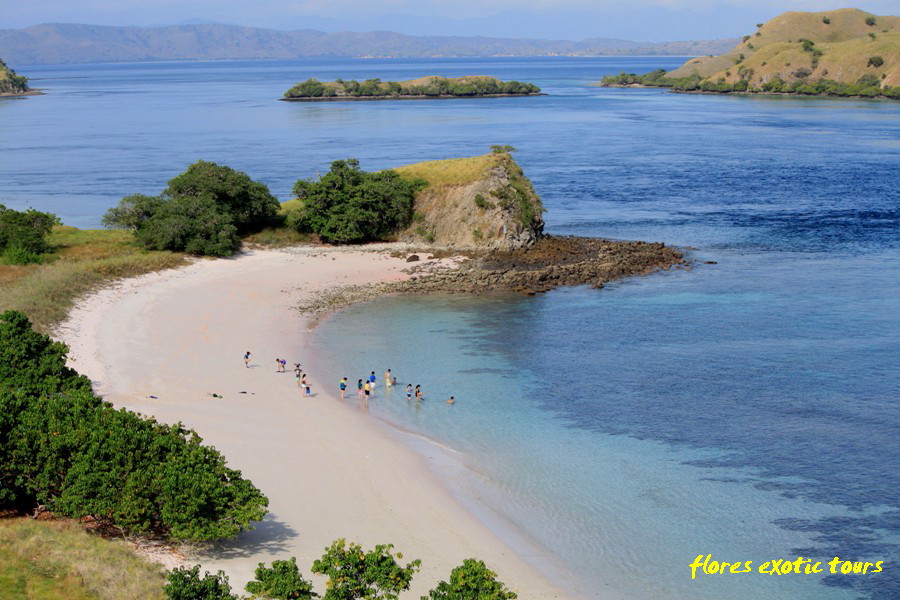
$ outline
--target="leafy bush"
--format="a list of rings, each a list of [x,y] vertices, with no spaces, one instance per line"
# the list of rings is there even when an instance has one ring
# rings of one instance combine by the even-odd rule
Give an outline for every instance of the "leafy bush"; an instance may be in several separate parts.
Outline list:
[[[42,256],[18,246],[13,246],[5,249],[0,256],[0,263],[12,265],[17,265],[36,264],[42,262]]]
[[[102,523],[129,533],[159,532],[173,539],[200,541],[232,537],[264,516],[267,498],[238,472],[226,466],[224,457],[213,448],[202,445],[198,434],[179,425],[166,425],[125,410],[118,410],[91,394],[90,381],[65,365],[66,346],[32,330],[26,316],[9,310],[0,317],[0,505],[26,508],[41,504],[60,515],[72,517],[93,516]]]
[[[517,594],[506,589],[505,585],[496,579],[496,574],[488,568],[482,560],[471,559],[465,559],[461,566],[454,568],[451,573],[449,582],[441,581],[423,600],[513,600],[517,598]]]
[[[510,154],[518,151],[514,146],[509,145],[491,145],[490,148],[492,153],[497,154]]]
[[[333,161],[329,172],[317,180],[298,180],[293,189],[295,196],[303,202],[303,215],[297,217],[297,223],[320,235],[323,240],[329,243],[352,243],[386,239],[400,229],[409,225],[412,217],[415,192],[428,184],[424,180],[418,179],[411,181],[404,180],[394,171],[365,172],[360,169],[358,159]]]
[[[201,160],[193,164],[182,174],[170,180],[166,189],[157,197],[136,194],[123,198],[119,205],[108,210],[102,219],[105,226],[133,229],[139,242],[148,249],[180,251],[203,255],[228,256],[240,246],[239,234],[257,231],[278,221],[279,203],[264,184],[255,182],[246,174],[227,167]]]
[[[830,25],[831,21],[830,20],[827,16],[823,16],[822,18],[822,22],[827,25]]]
[[[136,238],[146,249],[180,251],[198,255],[231,256],[240,245],[238,230],[229,214],[225,212],[209,197],[176,196],[164,202],[136,231]]]
[[[865,21],[866,25],[871,26],[875,26],[877,22],[875,18],[870,16],[865,19]]]
[[[347,544],[344,539],[339,539],[326,549],[325,554],[313,563],[312,572],[329,576],[329,580],[323,600],[352,600],[357,598],[395,600],[399,597],[399,593],[409,589],[413,575],[420,569],[421,560],[414,560],[402,567],[396,560],[402,558],[402,553],[392,554],[392,545],[377,545],[374,550],[365,553],[361,546],[353,543]]]
[[[182,567],[170,571],[167,577],[169,582],[163,588],[168,600],[237,600],[238,596],[232,593],[227,576],[220,570],[215,576],[206,571],[201,579],[199,572],[199,565],[190,568]]]
[[[271,568],[267,568],[264,563],[259,563],[255,573],[255,579],[246,584],[245,590],[250,593],[256,598],[263,598],[275,600],[308,599],[315,598],[319,595],[313,592],[312,583],[303,579],[299,572],[295,556],[287,560],[276,560],[272,562]]]
[[[141,194],[134,194],[123,198],[118,205],[107,210],[102,219],[102,224],[108,228],[120,228],[135,231],[145,224],[161,206],[165,203],[164,199],[158,196],[149,196]]]
[[[874,67],[880,67],[884,64],[884,60],[882,56],[877,55],[868,58],[867,66]]]
[[[53,227],[60,222],[55,215],[30,209],[23,211],[17,211],[0,204],[0,251],[15,249],[22,251],[17,256],[38,255],[47,252],[50,248],[46,239]],[[17,255],[11,255],[14,259]]]

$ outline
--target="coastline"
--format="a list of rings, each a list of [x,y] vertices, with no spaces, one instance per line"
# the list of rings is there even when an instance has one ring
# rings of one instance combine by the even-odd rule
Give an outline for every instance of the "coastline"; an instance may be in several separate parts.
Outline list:
[[[270,514],[257,528],[233,541],[212,546],[196,557],[206,570],[225,569],[235,589],[242,588],[258,562],[296,556],[304,571],[331,541],[342,536],[367,546],[390,542],[407,557],[423,559],[423,569],[414,579],[409,598],[424,594],[465,558],[476,557],[485,561],[511,589],[529,598],[572,598],[547,579],[464,506],[419,455],[359,408],[351,393],[342,404],[328,383],[312,371],[313,398],[300,398],[291,375],[275,374],[272,363],[277,355],[295,363],[316,353],[302,334],[312,324],[291,307],[315,291],[335,284],[364,285],[408,279],[405,260],[382,251],[310,248],[287,251],[254,251],[230,260],[200,261],[179,269],[126,280],[83,299],[56,334],[71,347],[71,364],[93,379],[97,391],[109,401],[168,422],[182,421],[225,454],[231,466],[241,470],[270,497]],[[239,357],[248,349],[254,353],[253,369],[245,369]],[[207,395],[213,391],[225,397],[218,400]],[[321,590],[323,579],[313,577]]]

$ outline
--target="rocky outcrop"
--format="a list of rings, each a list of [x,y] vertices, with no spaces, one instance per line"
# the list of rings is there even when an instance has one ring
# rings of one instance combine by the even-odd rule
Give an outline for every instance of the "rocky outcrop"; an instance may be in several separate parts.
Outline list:
[[[692,269],[679,250],[662,244],[633,241],[616,241],[578,237],[544,236],[528,250],[465,252],[463,256],[444,249],[404,270],[411,276],[405,280],[355,286],[336,286],[309,296],[304,304],[297,307],[300,312],[318,318],[350,305],[370,301],[383,295],[398,294],[425,295],[435,293],[479,294],[497,292],[515,292],[531,295],[548,291],[560,286],[585,285],[601,288],[608,282],[630,276],[649,274],[659,270],[675,268]],[[466,258],[461,264],[443,265],[430,259],[451,257]],[[402,257],[404,253],[393,252],[391,256]]]
[[[404,177],[423,177],[430,184],[416,195],[413,224],[399,236],[400,240],[419,243],[425,242],[457,249],[504,250],[516,250],[530,248],[540,239],[543,229],[543,206],[531,183],[508,153],[495,153],[479,157],[414,165],[398,169]],[[457,168],[463,175],[451,172]]]

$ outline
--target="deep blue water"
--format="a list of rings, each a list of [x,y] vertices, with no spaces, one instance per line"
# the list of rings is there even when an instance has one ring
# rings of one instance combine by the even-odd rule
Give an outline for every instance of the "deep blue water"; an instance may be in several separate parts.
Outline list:
[[[423,384],[428,400],[416,408],[397,393],[373,401],[373,414],[446,447],[464,469],[439,466],[460,496],[515,543],[551,552],[573,573],[568,583],[585,598],[605,589],[632,598],[899,598],[900,430],[900,104],[888,101],[675,95],[655,90],[611,90],[587,86],[607,73],[672,68],[682,61],[670,58],[543,59],[182,63],[16,68],[50,93],[22,100],[0,100],[0,202],[55,211],[72,225],[96,225],[102,212],[129,192],[155,193],[196,158],[224,162],[264,181],[285,200],[295,179],[327,170],[330,160],[356,156],[367,169],[480,153],[495,142],[518,146],[517,158],[545,201],[548,232],[650,240],[691,247],[697,266],[593,289],[561,289],[532,299],[514,296],[387,299],[339,313],[316,330],[328,359],[345,371],[322,374],[329,379],[392,368],[404,382]],[[551,95],[536,98],[316,104],[274,102],[286,88],[307,76],[404,78],[478,73],[535,82]],[[691,581],[688,565],[697,554],[728,561],[807,557],[888,561],[879,575],[707,575]],[[451,393],[459,399],[452,408],[441,401]],[[365,331],[367,346],[354,342]]]

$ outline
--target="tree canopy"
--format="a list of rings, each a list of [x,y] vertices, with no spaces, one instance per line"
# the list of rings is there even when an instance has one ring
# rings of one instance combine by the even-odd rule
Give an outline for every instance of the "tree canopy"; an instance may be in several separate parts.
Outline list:
[[[55,215],[30,209],[23,211],[17,211],[0,204],[0,252],[8,262],[19,263],[36,262],[40,260],[40,255],[50,250],[50,246],[46,239],[53,227],[60,222]]]
[[[427,184],[424,180],[405,180],[394,170],[367,172],[361,170],[358,159],[333,161],[330,171],[317,180],[298,180],[292,190],[303,205],[300,216],[294,222],[298,229],[311,231],[320,235],[323,240],[330,243],[349,243],[384,240],[411,222],[415,192]]]
[[[133,229],[140,244],[150,249],[180,251],[202,255],[227,256],[233,254],[240,244],[239,235],[258,230],[276,221],[280,205],[264,184],[254,181],[246,174],[225,166],[202,160],[193,164],[183,173],[170,180],[160,196],[132,195],[123,198],[119,205],[108,210],[102,219],[105,226]]]

